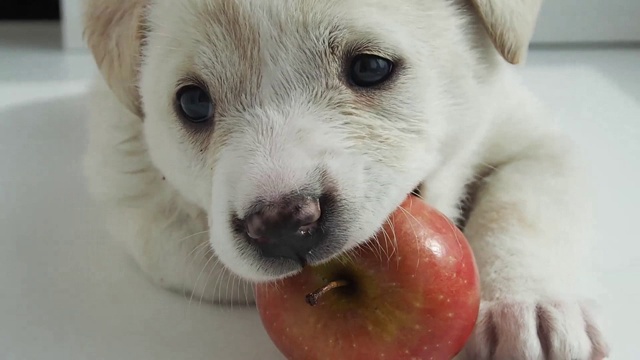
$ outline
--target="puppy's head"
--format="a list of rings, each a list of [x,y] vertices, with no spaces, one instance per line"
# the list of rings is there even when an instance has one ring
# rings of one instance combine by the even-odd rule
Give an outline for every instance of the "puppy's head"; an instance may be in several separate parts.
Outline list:
[[[240,276],[257,281],[282,277],[299,270],[305,264],[322,262],[372,237],[395,207],[441,163],[447,136],[473,121],[461,115],[473,86],[474,43],[465,33],[470,6],[442,0],[408,0],[397,3],[374,0],[290,0],[268,1],[232,0],[133,1],[93,0],[88,7],[87,38],[108,83],[127,107],[144,118],[145,136],[154,164],[184,196],[208,211],[211,229],[211,245],[222,262]],[[529,35],[505,36],[514,24],[503,21],[505,13],[478,0],[476,6],[499,52],[514,63],[525,50]],[[525,10],[518,12],[535,19],[535,11]]]

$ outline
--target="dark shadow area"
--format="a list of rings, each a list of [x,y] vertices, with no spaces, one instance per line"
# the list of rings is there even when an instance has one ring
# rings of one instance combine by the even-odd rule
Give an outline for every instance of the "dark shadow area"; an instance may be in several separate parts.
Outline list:
[[[59,0],[2,0],[0,3],[0,20],[60,20],[60,7]]]

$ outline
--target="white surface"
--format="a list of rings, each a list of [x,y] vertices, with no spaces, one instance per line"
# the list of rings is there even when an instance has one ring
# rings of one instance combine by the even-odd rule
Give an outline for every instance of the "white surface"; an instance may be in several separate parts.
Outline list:
[[[169,293],[152,285],[108,238],[85,192],[81,175],[81,157],[85,145],[83,95],[86,80],[94,68],[88,55],[65,55],[37,44],[27,45],[3,38],[0,33],[0,360],[46,360],[105,359],[168,360],[215,359],[225,360],[280,359],[263,331],[256,313],[250,309],[225,309],[189,301],[179,294]],[[637,326],[640,322],[639,304],[640,247],[635,226],[640,198],[640,50],[600,51],[532,51],[524,74],[526,82],[557,112],[564,127],[573,133],[589,164],[597,204],[599,240],[594,264],[607,291],[602,301],[612,325],[610,335],[614,349],[613,359],[638,359]]]

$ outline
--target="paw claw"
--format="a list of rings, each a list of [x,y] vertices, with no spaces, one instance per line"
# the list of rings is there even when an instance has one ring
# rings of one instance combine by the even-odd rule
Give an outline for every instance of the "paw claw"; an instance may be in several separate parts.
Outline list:
[[[476,327],[462,354],[456,359],[501,360],[519,359],[526,360],[563,360],[567,359],[586,360],[601,360],[608,355],[609,349],[598,324],[595,320],[590,309],[576,302],[549,301],[543,302],[497,301],[486,301],[482,303]]]

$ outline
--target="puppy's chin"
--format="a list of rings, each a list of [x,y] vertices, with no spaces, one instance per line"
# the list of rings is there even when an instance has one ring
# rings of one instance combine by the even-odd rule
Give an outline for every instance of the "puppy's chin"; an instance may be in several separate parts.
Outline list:
[[[343,235],[348,230],[337,224],[327,233],[327,241],[322,242],[320,246],[307,253],[305,258],[296,260],[284,258],[273,258],[265,257],[256,246],[252,246],[249,239],[245,236],[235,234],[235,241],[237,245],[235,261],[230,261],[228,268],[239,276],[253,282],[260,282],[277,280],[292,276],[302,271],[304,267],[320,265],[331,260],[350,249],[347,244],[349,236]],[[221,261],[226,262],[227,258]],[[239,264],[244,264],[238,268]]]
[[[248,259],[244,260],[247,265],[241,270],[230,268],[236,275],[248,281],[256,283],[274,281],[294,276],[299,273],[307,266],[317,266],[329,262],[350,249],[346,247],[332,249],[320,249],[316,252],[311,252],[306,260],[303,262],[282,258],[268,258],[262,257],[256,250],[243,251],[242,253],[248,255]]]

